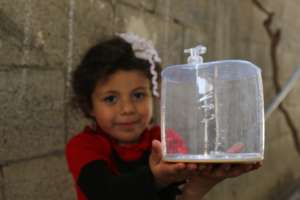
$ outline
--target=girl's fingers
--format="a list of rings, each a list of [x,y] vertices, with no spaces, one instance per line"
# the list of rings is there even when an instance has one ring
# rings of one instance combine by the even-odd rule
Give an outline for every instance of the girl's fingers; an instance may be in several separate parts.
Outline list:
[[[176,164],[175,164],[174,168],[173,173],[178,173],[185,169],[186,169],[186,165],[183,163],[178,163]]]
[[[191,163],[187,163],[189,164],[185,164],[187,165],[187,169],[191,171],[196,171],[197,169],[197,164]]]
[[[200,175],[201,174],[205,176],[211,176],[211,175],[213,168],[213,164],[208,164],[204,167],[206,168],[204,168],[200,171]]]
[[[226,171],[225,172],[230,170],[231,168],[231,164],[222,164],[220,167],[222,171]]]
[[[189,170],[187,168],[186,164],[182,163],[175,163],[177,164],[170,165],[168,169],[168,175],[170,182],[176,182],[185,180],[189,175]]]
[[[175,179],[173,180],[181,181],[185,179],[189,178],[196,175],[197,170],[197,166],[196,164],[186,163],[177,163],[169,167],[168,172],[169,172],[169,176],[171,176]]]
[[[207,168],[201,171],[201,174],[207,177],[216,178],[222,178],[235,177],[250,171],[253,170],[253,166],[252,164],[248,165],[242,164],[215,164],[213,165],[207,166]]]
[[[262,165],[262,161],[258,161],[260,162],[256,162],[253,167],[255,169],[253,170],[260,168]]]
[[[155,164],[159,164],[161,162],[162,158],[162,154],[161,143],[157,140],[153,140],[152,143],[152,151],[150,157],[151,161]]]
[[[226,178],[236,177],[248,172],[256,169],[260,167],[261,166],[261,162],[256,162],[258,163],[246,164],[231,164],[227,163],[223,164],[203,164],[181,163],[164,163],[163,165],[163,169],[165,177],[168,179],[168,182],[172,182],[181,181],[194,176],[201,176],[212,179],[213,180],[222,180]]]
[[[198,169],[200,171],[204,170],[207,166],[206,164],[199,164]]]
[[[185,170],[186,167],[184,163],[164,163],[162,167],[162,171],[164,171],[164,174],[167,176],[175,176],[179,174],[180,173]]]
[[[238,164],[232,165],[232,169],[228,171],[227,175],[225,172],[225,176],[230,177],[236,177],[246,173],[254,170],[260,167],[261,165],[261,163],[257,164],[258,163],[253,164]]]

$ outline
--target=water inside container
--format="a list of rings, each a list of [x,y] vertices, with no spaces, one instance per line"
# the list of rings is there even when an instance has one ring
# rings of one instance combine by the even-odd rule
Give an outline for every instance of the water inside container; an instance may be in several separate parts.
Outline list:
[[[181,162],[202,163],[244,163],[255,162],[263,160],[263,157],[258,153],[236,153],[232,154],[220,152],[221,153],[217,153],[206,155],[194,155],[188,154],[190,155],[174,154],[168,154],[164,159],[165,161],[170,162]]]

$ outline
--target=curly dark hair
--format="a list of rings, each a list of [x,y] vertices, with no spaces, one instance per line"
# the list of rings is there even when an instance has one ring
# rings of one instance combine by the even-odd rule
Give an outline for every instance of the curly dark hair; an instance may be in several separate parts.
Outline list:
[[[134,52],[130,44],[121,38],[116,36],[116,37],[100,42],[94,46],[90,48],[84,56],[81,62],[74,71],[72,75],[72,86],[73,92],[72,105],[80,109],[87,118],[93,118],[90,113],[92,106],[91,96],[98,81],[105,81],[114,73],[120,70],[124,70],[128,71],[135,70],[142,72],[151,82],[152,76],[150,69],[150,63],[146,60],[138,58],[134,55]],[[155,63],[156,72],[160,73],[160,67],[158,63]]]

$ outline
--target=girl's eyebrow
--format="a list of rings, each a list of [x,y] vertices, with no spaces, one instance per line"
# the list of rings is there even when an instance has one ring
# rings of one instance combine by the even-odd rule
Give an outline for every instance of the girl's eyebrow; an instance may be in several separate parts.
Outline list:
[[[99,91],[95,93],[95,96],[100,97],[100,98],[108,95],[117,95],[120,93],[114,90],[109,90],[107,91]]]
[[[133,90],[133,91],[138,90],[147,90],[147,87],[143,86],[139,86],[141,87],[138,87],[134,89]]]
[[[104,96],[113,94],[116,95],[120,94],[120,92],[116,90],[106,90],[108,91],[99,92],[98,95],[100,96]],[[143,90],[147,90],[147,87],[143,86],[139,86],[139,87],[133,89],[132,91]]]
[[[119,94],[119,92],[115,90],[110,90],[102,92],[101,91],[100,95],[104,95],[113,94]]]

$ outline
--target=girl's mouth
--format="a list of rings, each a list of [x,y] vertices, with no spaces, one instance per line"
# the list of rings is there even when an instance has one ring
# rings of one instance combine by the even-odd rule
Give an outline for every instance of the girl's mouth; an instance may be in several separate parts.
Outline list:
[[[135,120],[135,121],[121,122],[115,123],[119,126],[124,127],[131,127],[139,123],[141,121],[139,120]]]

